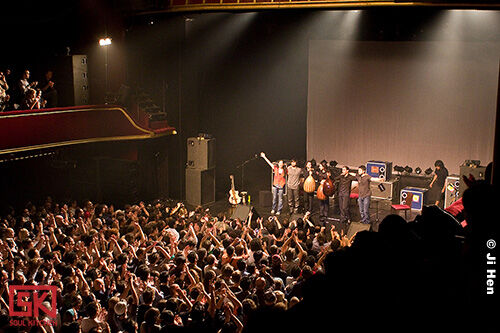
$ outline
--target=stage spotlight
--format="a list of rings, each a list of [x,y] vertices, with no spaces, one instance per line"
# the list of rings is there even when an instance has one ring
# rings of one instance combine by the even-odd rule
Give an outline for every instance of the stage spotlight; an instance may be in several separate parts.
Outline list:
[[[103,38],[99,40],[99,45],[102,46],[107,46],[112,44],[112,42],[111,38],[107,37],[108,38]]]
[[[422,173],[422,169],[419,167],[418,166],[415,170],[415,173],[419,175]]]
[[[408,166],[405,166],[404,170],[408,173],[412,173],[413,171],[413,170],[410,166],[406,165]]]
[[[395,165],[393,169],[395,170],[393,171],[401,172],[405,171],[405,168],[401,166],[397,165]]]
[[[334,168],[338,164],[337,161],[334,160],[329,162],[330,167]]]
[[[424,173],[427,175],[429,175],[434,171],[430,168],[429,168],[427,169],[426,169]]]

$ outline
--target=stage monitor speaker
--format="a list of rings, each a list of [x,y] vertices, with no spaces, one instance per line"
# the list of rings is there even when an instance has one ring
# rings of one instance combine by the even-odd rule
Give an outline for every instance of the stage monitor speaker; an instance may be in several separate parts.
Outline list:
[[[187,163],[186,167],[190,169],[209,169],[215,167],[215,138],[209,139],[195,137],[191,137],[187,139]]]
[[[235,207],[233,212],[230,218],[232,219],[236,219],[237,218],[241,221],[245,221],[248,217],[249,214],[252,210],[252,221],[255,220],[261,216],[257,213],[257,212],[253,206],[240,204]]]
[[[459,182],[460,177],[456,175],[451,175],[446,178],[445,189],[445,193],[444,206],[445,208],[449,207],[449,206],[460,198],[460,180]]]
[[[215,201],[215,168],[204,170],[192,169],[186,168],[186,200],[189,204],[196,205],[204,205]]]
[[[472,175],[475,179],[476,180],[483,180],[485,179],[485,175],[486,167],[482,166],[474,167],[463,165],[460,168],[459,186],[460,190],[459,197],[462,197],[463,193],[468,187],[463,180],[463,176],[469,178],[469,175]]]
[[[346,236],[350,239],[357,233],[361,231],[369,231],[371,226],[370,224],[366,224],[358,222],[351,222],[348,230]]]
[[[290,216],[289,220],[290,222],[294,220],[296,221],[297,220],[300,218],[303,219],[304,215],[305,214],[298,213],[294,213]]]
[[[269,191],[259,191],[259,206],[262,207],[271,207],[272,205],[272,193]]]

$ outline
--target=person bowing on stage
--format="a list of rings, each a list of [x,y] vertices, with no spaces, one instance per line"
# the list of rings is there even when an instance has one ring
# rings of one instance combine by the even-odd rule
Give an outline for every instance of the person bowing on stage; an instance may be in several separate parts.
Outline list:
[[[273,200],[271,214],[280,215],[283,207],[283,197],[284,187],[286,183],[286,169],[283,160],[279,160],[277,165],[272,163],[266,156],[265,152],[261,152],[260,155],[268,164],[273,170],[273,184],[272,188]]]

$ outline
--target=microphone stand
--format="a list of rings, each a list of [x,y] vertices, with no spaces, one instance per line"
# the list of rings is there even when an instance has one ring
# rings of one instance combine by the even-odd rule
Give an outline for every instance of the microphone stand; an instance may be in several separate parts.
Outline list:
[[[244,169],[245,165],[249,163],[254,160],[259,158],[258,154],[257,154],[253,157],[251,158],[242,162],[242,163],[236,166],[237,169],[241,168],[241,189],[244,190]]]

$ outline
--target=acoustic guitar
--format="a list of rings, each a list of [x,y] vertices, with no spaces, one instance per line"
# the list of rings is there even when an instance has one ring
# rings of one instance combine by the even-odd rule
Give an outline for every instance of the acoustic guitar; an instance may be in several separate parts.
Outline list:
[[[240,203],[242,199],[241,198],[239,195],[238,191],[235,190],[234,181],[234,176],[232,175],[230,175],[231,183],[231,188],[229,191],[229,203],[232,205],[236,205]]]
[[[316,183],[312,175],[312,171],[309,171],[309,175],[305,180],[303,186],[304,191],[307,193],[313,193],[316,187]]]

